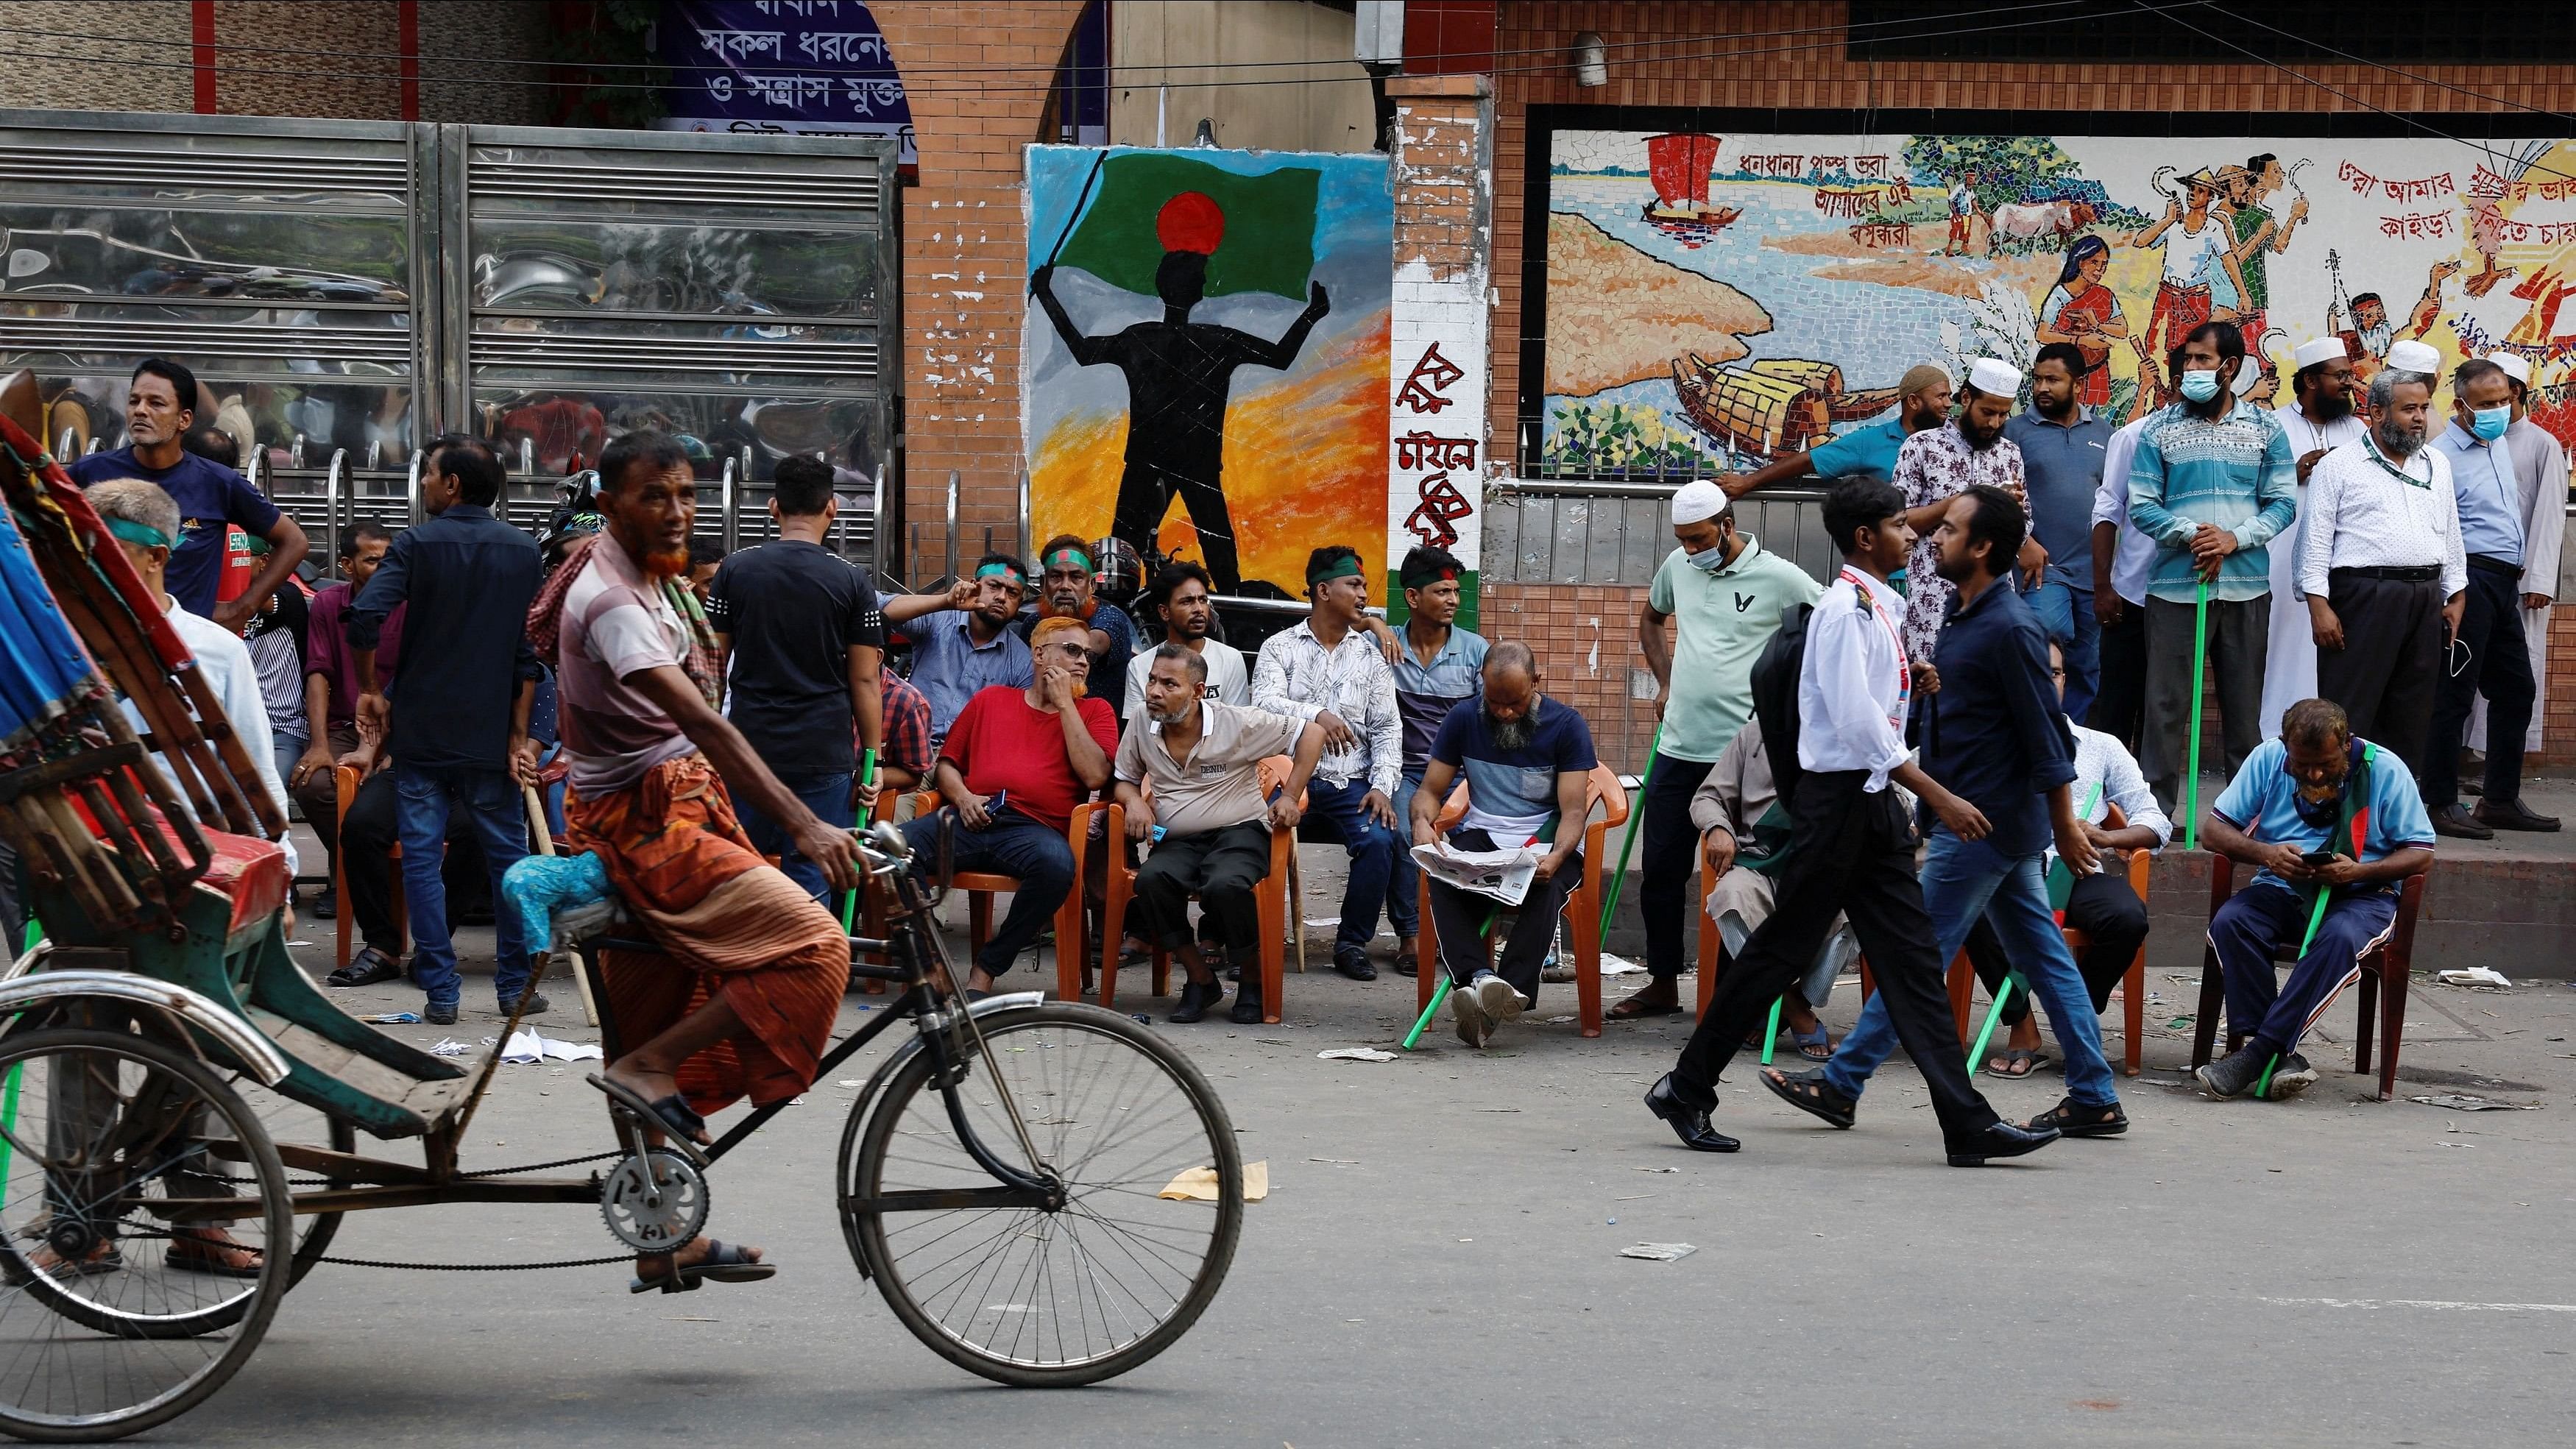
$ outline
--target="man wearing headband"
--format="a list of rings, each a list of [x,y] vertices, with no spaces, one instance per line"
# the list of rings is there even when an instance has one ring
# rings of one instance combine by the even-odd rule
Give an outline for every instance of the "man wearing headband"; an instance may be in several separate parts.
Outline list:
[[[1123,610],[1096,597],[1097,572],[1092,546],[1073,534],[1051,537],[1040,550],[1038,592],[1034,603],[1015,618],[1014,627],[1025,639],[1042,618],[1063,617],[1085,624],[1092,661],[1091,677],[1101,681],[1104,698],[1123,687],[1135,654],[1138,635],[1134,622]]]
[[[838,508],[831,465],[808,455],[779,461],[768,506],[778,532],[777,540],[724,558],[706,591],[708,622],[716,634],[729,718],[784,786],[821,819],[839,822],[865,818],[876,802],[877,785],[857,782],[857,749],[882,749],[886,739],[882,661],[884,637],[879,601],[868,574],[840,557],[827,545]],[[742,824],[754,844],[819,901],[827,900],[824,872],[800,852],[784,826],[743,801],[736,805]]]
[[[998,686],[1024,687],[1032,681],[1030,645],[1010,627],[1029,591],[1025,565],[1012,555],[990,552],[977,561],[969,575],[939,593],[896,596],[882,601],[884,618],[911,647],[914,659],[908,678],[931,701],[933,737],[943,739],[968,701],[981,690]]]
[[[1087,694],[1090,660],[1083,628],[1078,620],[1048,617],[1033,627],[1030,646],[1037,676],[1024,686],[988,686],[966,703],[941,745],[932,778],[943,807],[904,826],[916,870],[936,870],[940,814],[953,813],[958,828],[952,838],[952,862],[957,870],[1004,874],[1020,881],[1009,909],[977,955],[966,983],[970,995],[986,992],[1048,925],[1075,881],[1067,833],[1073,808],[1110,784],[1118,738],[1115,714],[1107,700]],[[1059,941],[1058,950],[1078,950],[1078,943]]]
[[[1723,476],[1716,480],[1730,498],[1738,498],[1773,483],[1794,481],[1812,475],[1827,483],[1854,477],[1886,478],[1892,473],[1899,449],[1909,436],[1941,425],[1951,408],[1953,383],[1948,371],[1934,363],[1920,363],[1906,370],[1898,384],[1898,412],[1894,417],[1826,440],[1809,451],[1789,453],[1750,473]]]
[[[2004,435],[2023,381],[2020,370],[1998,359],[1980,358],[1973,363],[1958,415],[1943,426],[1907,439],[1890,479],[1908,499],[1908,524],[1916,531],[1917,543],[1907,571],[1907,646],[1909,657],[1919,662],[1932,659],[1943,619],[1955,591],[1938,570],[1931,539],[1954,496],[1974,485],[1995,486],[2026,503],[2024,465],[2019,447]],[[2034,581],[2047,556],[2035,540],[2027,540],[2012,569]]]
[[[1464,565],[1444,550],[1418,546],[1408,552],[1398,571],[1408,612],[1394,669],[1398,711],[1403,723],[1403,759],[1399,787],[1392,800],[1399,820],[1409,820],[1414,792],[1423,779],[1433,740],[1454,706],[1478,696],[1488,644],[1481,635],[1454,625],[1463,600]],[[1418,972],[1419,874],[1400,862],[1393,873],[1387,909],[1390,925],[1400,942],[1394,969],[1408,978]]]
[[[240,634],[255,608],[289,577],[305,557],[309,546],[304,531],[232,468],[186,451],[183,438],[198,419],[203,389],[190,369],[174,361],[158,357],[145,359],[133,372],[125,408],[129,446],[69,461],[66,471],[80,485],[116,478],[133,478],[161,487],[181,510],[177,544],[169,564],[170,593],[184,609]],[[227,524],[269,541],[274,549],[240,596],[218,604],[218,585],[225,562]]]
[[[1403,734],[1391,670],[1376,638],[1361,626],[1370,590],[1360,554],[1347,547],[1330,545],[1311,552],[1306,573],[1312,610],[1306,619],[1270,637],[1260,649],[1252,681],[1252,702],[1257,707],[1323,726],[1326,752],[1308,788],[1308,815],[1347,847],[1350,864],[1334,950],[1334,969],[1352,980],[1374,980],[1377,972],[1367,953],[1401,852],[1392,798],[1400,779]]]
[[[1657,680],[1660,730],[1640,810],[1644,859],[1639,898],[1646,934],[1649,983],[1608,1012],[1615,1020],[1667,1015],[1680,1009],[1677,978],[1684,968],[1683,943],[1698,861],[1689,803],[1730,741],[1751,714],[1750,667],[1789,606],[1815,602],[1821,590],[1804,571],[1738,529],[1731,500],[1714,481],[1696,480],[1677,489],[1669,507],[1676,547],[1660,562],[1638,616],[1638,641],[1644,661]]]

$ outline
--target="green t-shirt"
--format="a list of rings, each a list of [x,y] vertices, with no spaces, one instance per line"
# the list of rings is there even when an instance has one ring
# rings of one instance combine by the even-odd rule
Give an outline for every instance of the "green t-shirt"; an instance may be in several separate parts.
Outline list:
[[[1762,548],[1749,534],[1733,564],[1714,572],[1702,572],[1677,546],[1659,567],[1650,585],[1649,606],[1677,620],[1671,695],[1665,711],[1659,753],[1681,759],[1713,763],[1752,713],[1750,668],[1790,605],[1816,602],[1823,588],[1795,564]]]
[[[2241,258],[2238,266],[2245,283],[2244,307],[2250,310],[2262,310],[2268,307],[2268,288],[2264,261],[2271,243],[2266,244]],[[2256,205],[2248,205],[2234,210],[2235,244],[2241,247],[2272,218],[2268,210]]]

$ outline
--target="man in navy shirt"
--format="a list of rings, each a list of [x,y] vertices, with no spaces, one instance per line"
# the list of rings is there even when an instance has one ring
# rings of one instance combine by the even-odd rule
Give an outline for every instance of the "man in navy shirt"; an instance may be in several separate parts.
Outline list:
[[[1534,1000],[1545,956],[1568,892],[1578,883],[1588,777],[1597,760],[1586,722],[1574,708],[1540,693],[1541,671],[1527,645],[1504,640],[1491,645],[1484,659],[1482,697],[1462,701],[1448,713],[1435,736],[1410,811],[1411,840],[1417,847],[1435,842],[1434,822],[1454,780],[1463,774],[1468,784],[1467,813],[1447,841],[1464,852],[1508,851],[1543,842],[1545,848],[1501,953],[1499,974],[1488,962],[1487,940],[1497,901],[1431,877],[1424,882],[1438,938],[1440,964],[1450,975],[1457,1035],[1471,1047],[1483,1047],[1495,1023],[1515,1018]]]
[[[2044,856],[2052,837],[2069,869],[2080,877],[2099,868],[2099,852],[2085,832],[2072,793],[2074,747],[2055,699],[2044,636],[2028,605],[2003,578],[2011,570],[2026,535],[2025,516],[2015,500],[1999,488],[1978,484],[1952,498],[1935,534],[1936,567],[1957,588],[1954,606],[1939,636],[1932,697],[1916,708],[1923,771],[1970,807],[1959,822],[1942,816],[1932,828],[1920,879],[1943,963],[1955,957],[1979,917],[1992,921],[2023,986],[2045,1007],[2065,1054],[2069,1098],[2025,1127],[2076,1136],[2115,1136],[2127,1127],[2102,1050],[2092,999],[2053,916],[2044,881]],[[1775,1091],[1792,1084],[1836,1110],[1845,1126],[1869,1076],[1897,1044],[1883,998],[1875,996],[1827,1066],[1796,1078],[1765,1071]]]
[[[537,752],[528,732],[539,667],[523,625],[541,575],[536,541],[492,514],[505,477],[498,455],[480,439],[450,433],[432,443],[422,470],[422,498],[433,518],[398,533],[377,570],[348,608],[346,632],[360,691],[355,707],[361,733],[372,740],[390,728],[405,894],[415,946],[412,972],[427,994],[426,1018],[435,1025],[455,1022],[460,985],[447,923],[440,859],[451,807],[462,805],[471,815],[483,846],[495,903],[505,871],[528,852],[521,782],[534,783]],[[499,1010],[508,1013],[526,988],[531,968],[514,910],[498,909],[496,980]],[[407,601],[400,676],[391,702],[378,683],[375,652],[386,616]],[[530,1014],[546,1009],[541,996],[526,1003]]]
[[[184,609],[239,635],[273,592],[289,578],[308,552],[307,535],[235,470],[185,450],[183,441],[196,418],[200,387],[192,371],[177,362],[155,357],[140,362],[132,376],[125,408],[129,446],[79,459],[68,466],[69,476],[83,486],[115,478],[132,478],[155,484],[180,505],[180,540],[170,557],[165,578],[169,594]],[[237,526],[271,544],[267,560],[240,597],[218,604],[215,598],[226,556],[226,526]]]

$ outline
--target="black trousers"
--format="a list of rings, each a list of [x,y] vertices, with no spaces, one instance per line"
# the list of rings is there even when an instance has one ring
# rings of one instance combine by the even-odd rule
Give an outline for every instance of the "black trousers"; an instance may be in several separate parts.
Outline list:
[[[2441,586],[2437,580],[2403,580],[2372,577],[2353,569],[2335,569],[2329,575],[2328,602],[2343,628],[2344,648],[2318,650],[2319,695],[2344,707],[2351,730],[2396,754],[2419,781],[2424,775],[2444,645]]]
[[[1166,834],[1138,869],[1133,888],[1157,943],[1175,952],[1193,940],[1187,910],[1189,899],[1196,894],[1215,941],[1234,954],[1259,948],[1256,890],[1269,874],[1271,833],[1265,821],[1257,820],[1215,830],[1185,835]]]
[[[1220,476],[1201,479],[1144,463],[1130,462],[1123,473],[1114,508],[1112,532],[1148,557],[1156,552],[1155,542],[1162,520],[1177,492],[1198,535],[1203,561],[1222,594],[1236,593],[1240,583],[1237,545]],[[1221,378],[1215,384],[1220,390],[1226,385]]]
[[[1498,957],[1489,954],[1488,921],[1497,920],[1499,901],[1426,876],[1427,908],[1433,912],[1441,965],[1455,985],[1464,986],[1489,965],[1525,999],[1536,1001],[1545,959],[1568,894],[1582,879],[1583,860],[1578,853],[1547,881],[1533,882],[1521,905],[1500,910],[1516,913]],[[1463,850],[1484,851],[1509,848],[1484,831],[1463,829],[1450,833],[1450,842]]]
[[[1916,835],[1893,790],[1865,791],[1866,773],[1808,773],[1799,778],[1791,808],[1792,846],[1776,882],[1775,910],[1731,963],[1672,1074],[1675,1091],[1688,1103],[1715,1104],[1717,1078],[1778,998],[1811,967],[1837,912],[1845,914],[1870,961],[1900,1041],[1922,1072],[1947,1144],[1963,1143],[2000,1119],[1969,1080],[1947,997],[1933,924],[1925,908],[1915,866]]]
[[[2064,916],[2066,926],[2085,932],[2090,943],[2076,960],[2097,1014],[2106,1009],[2111,990],[2120,983],[2149,931],[2148,913],[2124,874],[2109,869],[2077,879],[2069,895]],[[1991,998],[2006,978],[2008,958],[1991,926],[1981,917],[1964,945],[1971,961]],[[2030,1015],[2030,993],[2017,989],[2005,1004],[2000,1021],[2014,1027]]]
[[[337,909],[350,912],[361,940],[399,961],[404,943],[393,923],[393,900],[402,887],[399,862],[389,856],[399,842],[394,772],[387,768],[366,778],[353,797],[345,819],[338,821],[340,844],[352,852],[341,869],[346,888]],[[451,924],[472,901],[488,901],[488,875],[469,811],[450,810],[447,854],[443,874]]]
[[[2475,696],[2483,694],[2488,702],[2485,798],[2501,805],[2519,800],[2524,741],[2537,694],[2523,627],[2519,579],[2471,563],[2468,573],[2464,612],[2459,637],[2470,653],[2465,667],[2456,676],[2443,669],[2433,716],[2428,758],[2418,775],[2425,804],[2433,810],[2459,802],[2458,759]]]
[[[2135,756],[2144,715],[2147,650],[2145,614],[2141,605],[2126,605],[2118,623],[2101,628],[2099,643],[2099,682],[2086,724],[2114,737]]]
[[[1697,905],[1698,833],[1690,820],[1689,802],[1713,767],[1713,762],[1686,760],[1659,753],[1654,755],[1640,805],[1644,863],[1638,899],[1646,937],[1646,963],[1652,979],[1669,982],[1684,970],[1685,927]]]

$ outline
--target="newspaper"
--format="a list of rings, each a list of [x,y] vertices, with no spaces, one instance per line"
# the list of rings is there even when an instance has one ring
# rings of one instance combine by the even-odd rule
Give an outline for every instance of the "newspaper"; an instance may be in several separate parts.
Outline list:
[[[1445,838],[1412,847],[1411,858],[1435,879],[1462,890],[1488,896],[1508,906],[1518,906],[1524,901],[1543,851],[1536,843],[1510,850],[1472,851],[1455,848]]]

